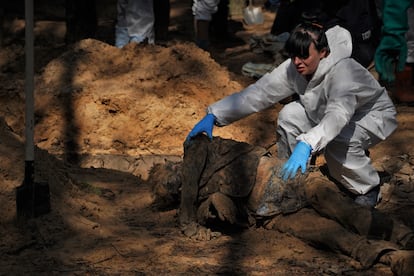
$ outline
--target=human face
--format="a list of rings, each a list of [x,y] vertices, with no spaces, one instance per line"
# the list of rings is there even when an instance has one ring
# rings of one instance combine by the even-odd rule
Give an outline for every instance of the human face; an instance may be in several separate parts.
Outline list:
[[[326,49],[324,49],[319,52],[316,48],[314,44],[315,43],[311,43],[309,47],[309,56],[305,58],[303,58],[296,56],[292,56],[291,59],[297,70],[299,74],[303,75],[306,79],[311,79],[316,70],[317,70],[320,60],[326,56]]]

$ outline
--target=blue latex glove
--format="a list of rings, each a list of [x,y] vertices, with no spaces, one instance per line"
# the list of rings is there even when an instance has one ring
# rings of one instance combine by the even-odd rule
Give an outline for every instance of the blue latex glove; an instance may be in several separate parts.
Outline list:
[[[280,175],[284,181],[288,180],[290,178],[294,178],[300,166],[302,173],[306,172],[307,163],[311,153],[311,146],[306,143],[302,141],[300,141],[296,146],[290,157],[287,162],[286,162],[282,168]]]
[[[213,139],[212,132],[214,125],[215,120],[215,116],[212,114],[207,114],[203,119],[196,124],[187,137],[185,142],[187,143],[188,142],[193,138],[198,135],[202,133],[205,132],[211,141]]]

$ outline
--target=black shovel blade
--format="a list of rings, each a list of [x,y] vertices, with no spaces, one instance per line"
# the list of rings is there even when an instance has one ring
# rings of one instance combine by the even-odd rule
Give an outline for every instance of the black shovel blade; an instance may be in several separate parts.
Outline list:
[[[49,187],[48,183],[44,182],[38,183],[37,182],[27,183],[24,182],[22,185],[16,188],[16,198],[17,218],[28,218],[37,217],[44,214],[49,213],[51,208],[50,203],[50,196]]]

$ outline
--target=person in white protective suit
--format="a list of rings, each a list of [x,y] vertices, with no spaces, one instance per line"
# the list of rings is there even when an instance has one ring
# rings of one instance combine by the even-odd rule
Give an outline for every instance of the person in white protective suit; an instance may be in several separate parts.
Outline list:
[[[297,93],[298,100],[285,105],[278,115],[277,127],[278,141],[277,149],[279,157],[288,158],[280,172],[280,177],[285,180],[295,177],[299,169],[305,174],[310,155],[323,151],[330,175],[335,181],[348,190],[356,202],[362,205],[375,207],[379,196],[380,176],[374,168],[366,151],[389,136],[397,128],[396,110],[385,88],[378,83],[368,70],[350,57],[352,51],[351,34],[345,29],[336,25],[325,32],[322,26],[314,23],[304,23],[294,29],[284,47],[290,57],[271,72],[266,74],[256,82],[239,92],[228,96],[209,106],[205,117],[195,125],[187,137],[185,143],[189,143],[198,134],[205,133],[212,139],[213,125],[224,126],[251,114],[265,109],[285,98]]]
[[[217,12],[220,0],[194,0],[193,3],[192,10],[194,17],[194,25],[195,30],[196,42],[197,46],[205,50],[208,49],[209,43],[209,25],[212,19],[212,15]]]
[[[115,27],[115,47],[121,48],[131,42],[140,43],[145,41],[152,45],[155,39],[154,30],[154,19],[153,0],[118,0],[117,5],[117,23]]]

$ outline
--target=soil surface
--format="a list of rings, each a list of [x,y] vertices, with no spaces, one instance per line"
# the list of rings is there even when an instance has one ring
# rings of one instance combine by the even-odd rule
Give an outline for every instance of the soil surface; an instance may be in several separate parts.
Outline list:
[[[190,130],[204,115],[207,105],[256,81],[241,74],[241,68],[246,62],[273,63],[272,56],[252,52],[249,46],[249,37],[269,33],[275,13],[265,11],[265,24],[252,26],[245,25],[240,15],[233,15],[228,29],[235,37],[231,40],[214,40],[210,52],[199,49],[193,43],[191,1],[172,0],[169,40],[161,45],[128,45],[120,50],[113,46],[114,10],[101,11],[97,39],[86,39],[71,45],[64,44],[65,24],[62,18],[49,16],[63,13],[59,7],[47,6],[39,10],[35,23],[35,109],[34,132],[35,156],[35,183],[48,183],[50,191],[51,212],[25,222],[16,218],[16,188],[23,182],[27,157],[25,138],[25,78],[24,21],[21,16],[10,17],[3,23],[4,35],[0,53],[0,204],[0,275],[206,275],[218,274],[245,275],[393,275],[389,267],[379,263],[365,271],[358,262],[344,255],[316,248],[290,235],[257,227],[224,235],[210,241],[195,241],[183,236],[177,224],[177,210],[159,211],[152,208],[152,184],[148,174],[153,165],[168,160],[180,161],[183,153],[183,141]],[[398,158],[406,162],[408,179],[411,184],[412,164],[408,161],[414,154],[414,107],[397,104],[399,127],[392,137],[370,150],[374,164],[381,172],[390,165],[389,161]],[[275,124],[281,103],[224,128],[215,128],[213,135],[271,148],[275,143]],[[383,185],[384,197],[378,208],[402,220],[414,229],[413,196],[403,200],[393,193],[393,185]]]

